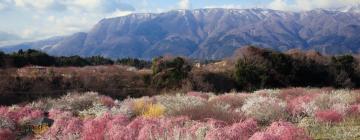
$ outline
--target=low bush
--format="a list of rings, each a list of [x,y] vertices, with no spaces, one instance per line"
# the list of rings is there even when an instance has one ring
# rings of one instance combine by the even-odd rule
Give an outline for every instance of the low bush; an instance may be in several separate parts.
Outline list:
[[[310,137],[306,134],[304,130],[300,128],[298,128],[293,124],[289,122],[286,122],[280,121],[278,122],[274,122],[266,129],[266,133],[274,135],[280,138],[278,139],[281,140],[310,140]]]
[[[241,108],[241,110],[246,116],[254,118],[259,121],[262,122],[266,122],[278,120],[283,119],[286,117],[286,103],[282,101],[279,99],[272,97],[253,96],[246,99],[244,104]]]
[[[318,111],[315,113],[315,117],[317,121],[325,123],[338,123],[342,121],[343,121],[343,116],[342,114],[337,112],[333,110],[325,110],[323,111]]]
[[[244,139],[248,139],[258,130],[258,126],[256,121],[252,119],[250,119],[243,122],[233,124],[232,126],[229,126],[222,128],[215,129],[211,131],[206,135],[205,139],[208,140],[220,140],[224,139],[231,140]]]
[[[16,136],[14,132],[9,129],[5,128],[6,129],[2,128],[0,130],[0,139],[5,140],[15,140],[16,138]]]

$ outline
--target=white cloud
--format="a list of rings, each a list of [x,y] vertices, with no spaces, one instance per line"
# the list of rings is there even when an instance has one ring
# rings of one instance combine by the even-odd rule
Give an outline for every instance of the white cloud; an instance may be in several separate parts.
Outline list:
[[[52,22],[55,21],[55,16],[48,16],[47,20],[48,18],[48,21]]]
[[[49,8],[49,7],[55,3],[55,1],[53,0],[14,0],[15,6],[19,7],[28,8],[32,8],[41,10]]]
[[[179,8],[182,9],[189,9],[190,7],[190,0],[180,0],[179,3]]]
[[[288,6],[285,0],[274,0],[269,4],[269,8],[271,9],[280,10],[288,10],[289,6],[289,4]]]
[[[118,10],[106,16],[106,18],[111,18],[115,17],[126,16],[133,13],[133,11],[122,11]]]
[[[0,0],[0,11],[3,10],[7,9],[7,7],[8,9],[11,4],[12,0]]]
[[[245,8],[245,7],[241,5],[237,5],[233,4],[235,5],[229,4],[231,5],[220,5],[222,6],[216,5],[211,5],[203,7],[205,8],[217,8],[232,9],[241,9]]]
[[[3,26],[0,25],[0,31],[7,31],[18,35],[26,39],[41,39],[53,36],[68,35],[77,32],[89,31],[95,24],[103,18],[107,18],[127,15],[132,13],[135,9],[135,8],[128,4],[122,3],[123,0],[0,0],[0,10],[7,10],[19,17],[20,18],[12,18],[6,21],[2,22]],[[0,16],[4,17],[9,16],[0,12]]]
[[[0,4],[0,11],[5,9],[6,8],[5,4],[1,3]]]
[[[273,0],[268,6],[268,8],[278,10],[285,10],[302,11],[311,10],[319,8],[327,9],[332,8],[336,8],[353,5],[360,4],[360,0],[296,0],[291,4],[287,1],[289,0]]]
[[[93,8],[97,8],[96,7],[101,5],[102,0],[73,0],[73,4],[81,7],[93,9]]]

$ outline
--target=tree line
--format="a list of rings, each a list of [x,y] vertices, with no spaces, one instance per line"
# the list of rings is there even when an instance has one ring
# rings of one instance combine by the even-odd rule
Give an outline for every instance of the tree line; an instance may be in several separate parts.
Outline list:
[[[130,58],[126,58],[115,60],[110,59],[100,56],[85,57],[75,56],[63,56],[59,57],[51,56],[43,52],[31,49],[25,51],[23,50],[9,54],[5,54],[5,53],[0,51],[0,68],[10,68],[14,67],[18,68],[31,65],[42,66],[48,66],[65,67],[70,66],[81,67],[85,66],[106,65],[121,64],[126,65],[133,66],[137,68],[143,68],[151,66],[151,62],[143,60]]]
[[[262,88],[293,87],[324,87],[347,88],[351,88],[360,87],[360,80],[359,61],[354,55],[326,56],[316,52],[303,52],[296,50],[285,53],[278,52],[271,50],[252,47],[248,47],[243,49],[237,62],[234,75],[240,89],[253,90]]]
[[[179,57],[171,59],[159,58],[154,59],[152,68],[153,72],[152,79],[152,83],[155,87],[170,88],[185,88],[192,90],[218,92],[229,92],[230,90],[251,91],[259,89],[270,88],[301,87],[323,87],[346,88],[360,88],[360,69],[359,60],[356,55],[343,55],[333,56],[323,55],[314,51],[309,51],[305,52],[298,50],[293,50],[286,52],[282,52],[250,46],[242,48],[236,52],[235,58],[234,69],[223,72],[211,72],[207,70],[195,70],[191,68],[192,65],[186,62],[185,59]]]

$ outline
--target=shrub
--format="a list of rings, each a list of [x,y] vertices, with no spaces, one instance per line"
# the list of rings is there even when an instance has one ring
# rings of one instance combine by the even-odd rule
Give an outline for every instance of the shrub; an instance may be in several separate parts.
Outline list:
[[[16,123],[10,119],[5,117],[1,117],[0,115],[0,129],[6,129],[15,130],[16,128]]]
[[[263,122],[267,122],[284,118],[286,114],[286,103],[276,98],[271,97],[253,96],[245,100],[245,104],[241,107],[241,110],[246,116],[254,118],[259,121]]]
[[[166,128],[163,128],[159,122],[157,121],[152,122],[154,123],[145,123],[143,127],[140,129],[139,134],[137,138],[138,140],[142,140],[157,139],[157,138],[165,135]]]
[[[55,120],[53,124],[50,128],[43,136],[43,138],[50,138],[48,139],[53,138],[62,138],[63,136],[62,137],[63,132],[61,131],[66,127],[67,121],[66,123],[66,119],[62,118],[63,119],[59,119]]]
[[[160,88],[175,88],[179,86],[181,82],[180,81],[186,78],[187,78],[188,74],[191,70],[191,65],[187,63],[184,58],[178,57],[171,59],[173,58],[166,58],[160,57],[155,59],[154,58],[152,65],[153,76],[152,83],[155,87]]]
[[[304,96],[308,94],[307,93],[306,89],[302,88],[288,88],[290,89],[285,89],[281,90],[279,94],[279,98],[286,100],[291,100],[300,96]]]
[[[266,129],[266,133],[279,137],[279,140],[310,140],[310,139],[307,135],[303,129],[299,128],[298,128],[294,125],[292,123],[279,121],[280,122],[274,122]]]
[[[256,133],[248,139],[251,140],[277,140],[281,139],[279,137],[272,134],[271,134],[264,132],[258,132]]]
[[[253,93],[254,94],[262,96],[274,97],[278,97],[282,90],[276,89],[261,89],[263,90],[258,90]]]
[[[204,99],[192,96],[186,96],[178,94],[174,96],[167,95],[159,96],[157,96],[155,97],[156,101],[164,106],[166,110],[165,114],[169,116],[180,115],[178,112],[180,112],[185,109],[188,108],[195,108],[199,106],[202,106],[206,104],[206,100],[204,100]]]
[[[251,136],[256,132],[258,128],[256,120],[250,119],[240,123],[236,123],[231,126],[230,126],[223,128],[219,128],[212,130],[208,132],[205,138],[207,140],[218,140],[225,139],[230,140],[247,139]]]
[[[108,140],[134,140],[135,138],[133,131],[128,129],[127,127],[126,129],[126,126],[117,125],[115,126],[109,128],[111,129],[108,129],[105,135],[105,138]]]
[[[96,119],[88,119],[84,121],[83,129],[82,134],[82,139],[87,140],[103,140],[104,138],[106,127],[107,122],[111,120],[110,116],[107,114],[103,115],[105,116],[94,118]]]
[[[22,107],[14,106],[9,108],[7,107],[2,107],[0,108],[0,112],[1,116],[7,117],[8,118],[18,123],[29,120],[35,119],[43,116],[43,112],[39,110],[32,109],[28,107]]]
[[[100,102],[101,104],[111,108],[112,107],[115,105],[114,101],[111,97],[105,96],[101,96],[100,98]]]
[[[237,112],[230,111],[226,108],[228,107],[223,107],[219,105],[203,104],[204,105],[194,106],[184,107],[178,110],[171,115],[176,116],[187,116],[194,120],[203,120],[209,118],[211,118],[223,121],[230,123],[237,122],[243,119],[244,118],[242,114]]]
[[[335,90],[337,91],[332,91],[328,93],[326,93],[320,94],[315,96],[313,100],[308,103],[302,105],[302,108],[304,108],[306,113],[310,116],[314,116],[317,111],[323,110],[327,110],[331,109],[336,110],[340,113],[345,113],[349,105],[355,103],[356,101],[355,94],[350,91],[346,90]]]
[[[95,102],[98,100],[98,93],[94,92],[87,92],[81,95],[77,93],[70,93],[63,97],[56,102],[58,103],[55,107],[62,110],[79,111],[81,111],[90,108],[93,104]]]
[[[107,122],[106,129],[105,137],[106,139],[115,140],[119,140],[117,139],[124,140],[131,140],[135,138],[134,132],[130,129],[126,127],[130,122],[130,120],[127,116],[121,115],[115,115],[114,117],[113,115],[111,120]]]
[[[154,101],[150,100],[150,98],[142,98],[138,99],[135,99],[132,103],[132,109],[136,116],[142,115],[143,114],[148,110],[148,106],[152,104],[153,102]]]
[[[16,138],[16,134],[15,136],[14,132],[9,129],[5,128],[7,129],[1,128],[0,129],[0,139],[3,140],[15,140]]]
[[[227,131],[232,138],[237,139],[241,138],[243,139],[247,139],[251,136],[258,130],[258,126],[256,121],[253,119],[249,119],[245,121],[240,123],[233,124],[231,128]]]
[[[69,118],[73,116],[73,113],[68,111],[63,111],[56,109],[50,109],[49,112],[49,118],[57,120],[56,119],[66,118]]]
[[[325,110],[323,111],[318,111],[315,113],[315,117],[317,121],[327,123],[338,123],[342,121],[343,119],[343,115],[333,110]]]
[[[208,100],[209,99],[209,95],[205,93],[199,92],[189,92],[185,95],[190,96],[192,96],[201,98],[205,100]]]
[[[308,104],[313,100],[315,95],[306,95],[302,96],[296,97],[288,101],[288,105],[287,108],[288,112],[294,116],[298,116],[304,114],[306,114],[306,108],[305,108],[307,104]]]
[[[264,87],[267,81],[268,77],[266,73],[266,66],[265,66],[262,64],[257,64],[256,62],[252,62],[256,60],[246,59],[239,59],[236,65],[235,71],[235,75],[234,73],[237,82],[241,87],[243,89],[248,90],[252,90]]]
[[[93,106],[85,110],[79,112],[79,116],[80,115],[83,117],[90,117],[92,116],[99,117],[106,113],[107,113],[111,110],[108,107],[98,103],[94,103],[94,105],[91,105]]]
[[[163,115],[165,111],[165,108],[160,104],[151,104],[147,106],[147,108],[142,114],[143,117],[151,117],[149,118],[159,117]]]
[[[138,136],[141,129],[147,124],[158,124],[157,121],[157,119],[152,118],[148,118],[138,117],[136,118],[127,125],[126,127],[131,130],[134,134],[133,135],[137,137]]]
[[[216,104],[225,105],[229,105],[231,110],[232,109],[241,108],[245,101],[248,96],[249,98],[249,94],[223,94],[225,95],[221,95],[213,97],[209,99],[209,104],[216,105]]]
[[[66,126],[63,130],[63,135],[65,138],[69,138],[70,139],[74,137],[80,138],[81,131],[83,127],[83,122],[78,118],[73,118],[68,121]]]
[[[360,104],[356,104],[358,105],[352,105],[348,108],[347,113],[348,114],[351,116],[356,116],[360,115]]]

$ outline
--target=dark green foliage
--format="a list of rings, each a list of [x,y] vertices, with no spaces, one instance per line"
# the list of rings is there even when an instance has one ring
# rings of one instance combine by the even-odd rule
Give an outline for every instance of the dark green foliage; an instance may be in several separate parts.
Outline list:
[[[318,59],[327,60],[324,62],[318,61],[313,58],[309,57],[304,53],[294,55],[277,52],[269,50],[251,47],[245,49],[243,56],[237,62],[234,75],[240,89],[247,90],[253,90],[261,88],[269,88],[294,87],[305,87],[309,86],[316,87],[325,87],[327,86],[352,88],[358,86],[359,80],[358,63],[354,57],[350,55],[339,56],[330,58],[317,54]]]
[[[215,73],[209,72],[211,73],[204,73],[203,75],[204,77],[203,82],[205,82],[209,84],[211,88],[211,90],[207,92],[214,92],[221,93],[228,92],[234,89],[236,89],[236,80],[226,73]],[[202,91],[201,89],[200,91]]]
[[[240,59],[236,65],[235,76],[235,78],[241,89],[252,90],[262,88],[264,87],[266,82],[267,82],[268,76],[266,72],[266,67],[262,66],[258,64],[252,63],[251,61],[244,59]]]
[[[188,75],[188,74],[191,70],[191,66],[187,63],[185,61],[183,58],[178,57],[170,59],[166,59],[162,57],[160,57],[154,59],[152,65],[153,76],[152,83],[155,87],[160,88],[172,88],[179,87],[181,83],[181,80],[185,79]]]
[[[119,64],[131,66],[135,67],[139,69],[146,68],[150,68],[151,66],[151,62],[143,60],[130,58],[125,58],[121,59],[118,59],[116,62],[116,64]]]
[[[82,58],[79,56],[72,56],[68,57],[59,57],[57,60],[56,65],[59,66],[80,66],[80,67],[84,66],[91,65],[91,63],[87,61],[88,60]]]
[[[356,69],[358,68],[358,64],[353,56],[349,55],[342,55],[344,56],[332,57],[331,60],[331,65],[334,84],[335,87],[346,87],[350,88],[355,87],[356,83],[358,83],[359,75],[356,74]]]
[[[46,54],[42,52],[30,49],[26,51],[20,50],[16,53],[11,54],[10,57],[12,58],[13,62],[12,62],[15,67],[22,67],[28,65],[33,65],[46,66],[50,66],[54,64],[55,62],[55,58]]]
[[[0,51],[0,60],[4,60],[4,59],[6,56],[4,52]],[[4,67],[5,66],[5,62],[4,61],[0,61],[0,68]]]
[[[295,59],[292,63],[293,68],[293,72],[291,76],[291,81],[293,86],[301,86],[305,87],[310,86],[320,87],[325,86],[329,86],[329,83],[331,83],[331,77],[330,75],[328,66],[324,64],[320,64],[315,62],[314,60],[308,59],[303,59],[299,60]]]
[[[22,67],[30,65],[45,66],[59,66],[57,67],[66,66],[76,66],[80,67],[92,65],[92,66],[99,65],[110,65],[114,64],[114,61],[110,59],[105,58],[101,56],[95,56],[84,58],[83,58],[79,56],[59,57],[49,56],[48,54],[35,50],[30,49],[25,51],[21,50],[15,53],[9,54],[5,54],[1,52],[0,53],[0,67]]]
[[[91,63],[91,65],[110,65],[115,64],[113,63],[115,62],[110,59],[105,58],[101,56],[93,56],[85,59],[87,60],[87,61]]]

